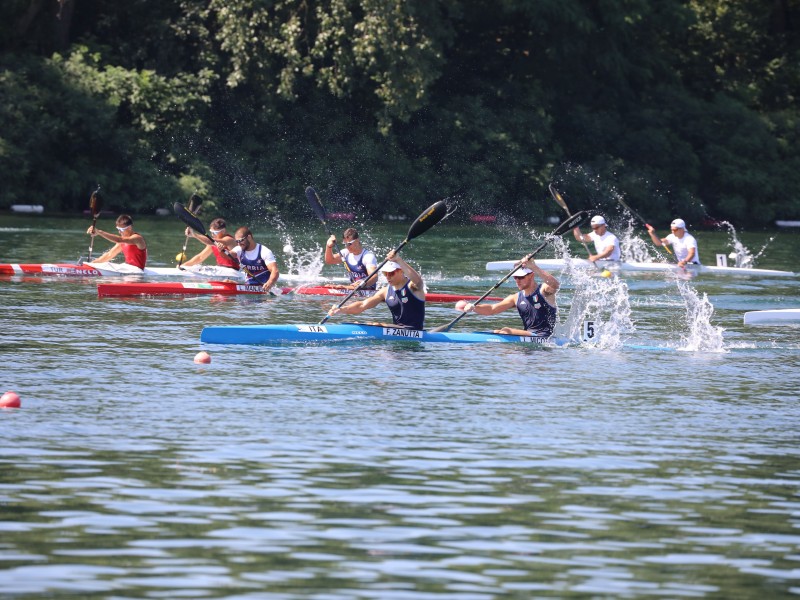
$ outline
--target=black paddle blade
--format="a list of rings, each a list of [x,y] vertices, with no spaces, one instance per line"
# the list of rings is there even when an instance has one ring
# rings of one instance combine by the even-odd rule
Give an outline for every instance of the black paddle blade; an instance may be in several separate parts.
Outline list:
[[[206,231],[201,221],[180,203],[175,201],[174,206],[175,215],[187,225],[202,235],[206,235]]]
[[[305,189],[305,194],[308,202],[314,212],[320,221],[324,223],[326,222],[326,212],[319,196],[313,187],[309,186]]]
[[[99,214],[101,210],[103,203],[103,199],[100,193],[100,186],[91,194],[90,201],[90,210],[93,216]]]
[[[202,203],[203,199],[195,191],[190,197],[189,202],[188,209],[192,214],[196,214]]]
[[[406,240],[411,240],[427,231],[448,215],[448,208],[445,201],[441,200],[428,207],[412,224],[409,229]]]
[[[575,227],[579,226],[589,219],[590,214],[586,211],[581,211],[572,215],[558,226],[552,233],[553,236],[561,236]]]

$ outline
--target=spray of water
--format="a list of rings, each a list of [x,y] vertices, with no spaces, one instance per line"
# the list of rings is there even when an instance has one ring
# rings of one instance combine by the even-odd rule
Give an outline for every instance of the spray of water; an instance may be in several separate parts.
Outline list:
[[[574,292],[571,304],[565,320],[558,326],[557,335],[579,340],[582,338],[584,321],[593,321],[598,335],[593,340],[585,342],[599,348],[608,349],[620,348],[627,334],[635,330],[631,315],[631,309],[627,285],[625,281],[615,276],[603,277],[593,270],[588,270],[568,263],[568,267],[561,273],[561,279],[570,279],[574,286]]]
[[[701,298],[697,292],[687,281],[677,280],[678,290],[684,302],[686,313],[686,331],[681,337],[681,345],[679,350],[686,351],[721,352],[725,352],[723,341],[723,328],[711,324],[714,308],[704,292]]]

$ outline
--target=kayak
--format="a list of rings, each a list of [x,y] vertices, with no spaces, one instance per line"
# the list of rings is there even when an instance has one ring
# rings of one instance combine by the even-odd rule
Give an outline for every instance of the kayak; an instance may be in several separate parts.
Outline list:
[[[70,263],[0,264],[0,275],[43,275],[93,277],[100,276],[129,276],[133,275],[162,277],[167,276],[174,276],[194,278],[207,278],[214,277],[238,279],[244,279],[244,274],[237,270],[224,267],[201,265],[179,269],[174,268],[147,267],[143,269],[124,263],[98,263],[86,262],[80,265]]]
[[[0,264],[0,275],[74,276],[79,277],[127,277],[132,276],[151,277],[176,277],[199,280],[217,279],[230,279],[244,282],[245,277],[244,273],[230,268],[208,265],[197,265],[180,269],[173,267],[148,267],[141,269],[125,263],[93,263],[87,262],[80,265],[68,263]],[[308,275],[285,273],[280,273],[280,280],[291,282],[309,282],[323,279],[328,281],[343,282],[348,280],[343,277],[324,277],[317,275]]]
[[[263,345],[288,343],[328,342],[362,340],[405,341],[447,343],[521,343],[539,346],[554,347],[562,346],[572,341],[565,338],[549,338],[545,339],[528,336],[505,335],[488,332],[446,332],[434,333],[430,331],[406,329],[397,327],[351,323],[342,324],[296,324],[241,326],[220,326],[206,327],[202,330],[200,340],[205,343],[218,344]]]
[[[266,294],[259,285],[248,285],[232,282],[222,282],[210,281],[208,282],[126,282],[104,283],[98,284],[98,296],[105,297],[180,295],[193,295],[210,294],[219,295]],[[268,294],[277,295],[285,295],[289,294],[343,297],[349,294],[350,290],[332,286],[305,286],[293,288],[291,287],[275,288]],[[429,293],[425,294],[428,302],[441,303],[456,302],[460,300],[477,300],[480,296],[444,293]],[[371,290],[359,290],[353,297],[369,297],[375,292]],[[486,300],[500,300],[500,298],[491,297]]]
[[[777,309],[773,310],[766,310],[745,312],[743,319],[745,325],[772,324],[782,324],[792,322],[800,322],[800,309]]]
[[[602,261],[596,261],[599,268],[618,273],[635,274],[676,272],[683,272],[683,269],[672,263],[624,261]],[[787,271],[753,268],[700,265],[687,265],[687,271],[698,274],[728,275],[758,277],[795,277],[796,273]],[[574,268],[591,269],[595,268],[589,260],[580,258],[571,258],[569,259],[537,259],[536,264],[546,270],[562,270],[569,266]],[[492,261],[486,263],[486,270],[493,271],[510,271],[517,261],[510,260]]]

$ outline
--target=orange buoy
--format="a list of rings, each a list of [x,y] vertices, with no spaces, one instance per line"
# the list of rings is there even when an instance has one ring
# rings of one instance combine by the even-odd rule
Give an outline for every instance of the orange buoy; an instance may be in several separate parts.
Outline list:
[[[210,354],[204,351],[201,351],[195,355],[194,360],[195,363],[204,364],[211,364],[211,358]]]
[[[17,408],[21,407],[21,401],[18,395],[13,391],[7,391],[0,398],[0,408]]]

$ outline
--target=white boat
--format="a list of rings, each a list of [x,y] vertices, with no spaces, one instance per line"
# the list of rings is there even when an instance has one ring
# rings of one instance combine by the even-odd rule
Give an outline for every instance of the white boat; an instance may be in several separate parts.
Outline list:
[[[686,271],[696,274],[728,275],[752,277],[795,277],[797,273],[778,270],[727,266],[693,265],[687,265]],[[663,262],[606,261],[597,261],[598,268],[624,274],[682,272],[684,271],[675,264]],[[572,268],[589,269],[595,268],[588,259],[578,258],[568,259],[538,259],[534,262],[543,269],[557,271],[564,270],[569,264]],[[486,269],[490,271],[511,271],[516,261],[512,260],[486,262]]]
[[[743,320],[745,325],[779,325],[792,322],[800,323],[800,309],[775,309],[771,310],[750,311],[745,313]]]
[[[233,269],[211,265],[197,265],[180,269],[173,267],[148,267],[141,269],[125,263],[106,262],[102,263],[85,262],[81,265],[66,263],[0,264],[0,275],[68,276],[87,277],[101,276],[106,277],[140,276],[146,278],[158,278],[167,277],[197,280],[226,279],[243,282],[246,278],[243,272]],[[327,277],[316,274],[304,274],[282,273],[278,279],[288,282],[310,283],[324,281],[338,283],[349,282],[345,277]]]
[[[796,220],[776,220],[775,223],[777,226],[784,227],[800,227],[800,221]]]

